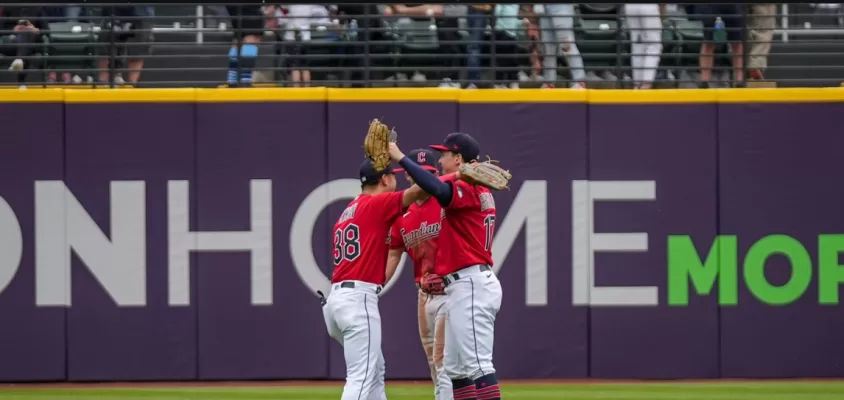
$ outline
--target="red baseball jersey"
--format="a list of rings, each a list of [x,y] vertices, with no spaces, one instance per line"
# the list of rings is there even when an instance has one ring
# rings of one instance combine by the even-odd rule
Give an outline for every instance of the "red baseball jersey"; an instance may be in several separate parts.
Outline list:
[[[444,211],[435,198],[430,198],[420,205],[416,203],[411,204],[401,218],[396,220],[391,230],[390,245],[391,249],[403,248],[408,254],[414,265],[414,277],[417,284],[426,273],[435,273],[434,269],[438,248],[438,238],[441,230]]]
[[[474,186],[464,181],[458,180],[443,179],[452,185],[453,192],[450,204],[446,208],[439,240],[439,252],[437,256],[438,262],[435,269],[436,274],[443,276],[476,264],[493,265],[492,254],[492,241],[495,227],[496,213],[495,205],[492,193],[486,188],[482,186]]]
[[[403,191],[378,194],[374,196],[362,194],[349,203],[333,229],[333,263],[335,267],[331,281],[332,283],[350,280],[362,281],[379,285],[386,284],[386,268],[390,228],[403,211]]]

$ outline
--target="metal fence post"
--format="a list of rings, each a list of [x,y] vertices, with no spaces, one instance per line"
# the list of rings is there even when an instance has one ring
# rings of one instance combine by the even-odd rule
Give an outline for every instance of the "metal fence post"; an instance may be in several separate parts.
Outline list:
[[[742,55],[742,81],[738,83],[734,72],[733,77],[734,82],[732,86],[734,87],[747,81],[749,67],[748,69],[749,52],[751,47],[756,42],[753,40],[749,40],[749,31],[748,26],[750,14],[747,10],[753,5],[749,4],[743,4],[740,9],[743,23],[741,27],[742,31],[743,50]],[[748,45],[749,41],[751,45]]]
[[[196,5],[196,23],[195,21],[196,28],[196,43],[201,45],[204,41],[204,5]]]
[[[116,28],[115,19],[115,6],[113,5],[109,8],[110,20],[108,61],[109,75],[109,87],[114,89],[116,56],[115,38],[116,34],[115,32]]]
[[[616,34],[614,39],[616,43],[616,60],[615,73],[616,77],[615,88],[618,89],[622,87],[623,80],[622,57],[623,44],[625,44],[622,26],[623,4],[619,4],[616,8],[615,12],[616,22]],[[631,43],[631,54],[632,56],[632,41]]]
[[[492,75],[492,79],[491,80],[493,87],[498,84],[496,77],[497,71],[497,59],[496,46],[497,48],[496,39],[496,35],[495,26],[492,26],[490,38],[490,60],[489,62]],[[494,5],[493,7],[493,16],[495,16]],[[494,18],[490,20],[494,21]]]
[[[236,82],[237,87],[241,87],[242,71],[241,64],[241,60],[243,33],[243,20],[242,5],[238,4],[236,10],[237,8],[237,15],[238,25],[234,32],[235,37],[236,55],[236,73],[237,77]]]
[[[783,3],[781,9],[781,39],[783,43],[788,43],[789,39],[789,33],[790,29],[789,22],[789,9],[788,4]]]
[[[362,75],[364,87],[372,87],[372,83],[370,79],[370,45],[371,36],[370,35],[370,18],[372,18],[369,5],[368,7],[364,7],[364,16],[363,20],[364,24],[363,29],[364,34],[363,53],[363,73]],[[361,38],[358,34],[357,39]],[[357,29],[361,29],[359,25]],[[352,85],[354,88],[354,83]]]

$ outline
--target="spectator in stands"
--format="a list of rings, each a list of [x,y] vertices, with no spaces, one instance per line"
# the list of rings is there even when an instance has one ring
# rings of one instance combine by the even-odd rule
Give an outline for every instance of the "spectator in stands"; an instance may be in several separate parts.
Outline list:
[[[346,23],[353,19],[357,20],[358,26],[357,36],[353,39],[358,43],[352,43],[346,50],[351,57],[347,57],[344,62],[351,70],[352,87],[361,87],[365,85],[364,80],[368,80],[373,69],[377,69],[389,57],[381,57],[393,49],[385,40],[385,31],[382,27],[381,12],[376,4],[350,3],[346,4],[341,3],[337,5],[337,10],[341,23]],[[367,61],[363,56],[365,50],[376,57]],[[368,63],[369,69],[362,68]],[[367,46],[360,44],[368,42]]]
[[[152,7],[144,6],[111,6],[102,8],[101,15],[105,22],[105,28],[99,36],[101,43],[98,47],[101,56],[108,56],[98,61],[98,80],[102,82],[110,82],[110,62],[114,62],[115,73],[113,80],[116,85],[122,85],[126,83],[122,73],[124,62],[128,70],[128,82],[133,85],[137,84],[141,75],[146,56],[150,56],[154,39],[152,29],[154,12]],[[115,46],[113,57],[111,43]]]
[[[460,89],[461,85],[458,81],[460,76],[459,69],[465,65],[464,51],[462,47],[463,38],[460,34],[460,29],[459,18],[466,17],[468,10],[468,5],[449,4],[443,5],[443,18],[437,19],[438,33],[438,38],[440,45],[444,47],[446,69],[443,74],[439,87],[456,87]]]
[[[67,18],[67,21],[72,22],[78,21],[83,11],[82,6],[71,4],[64,8],[64,17]]]
[[[81,12],[81,7],[77,7],[70,6],[68,7],[44,7],[44,14],[47,18],[46,22],[48,26],[52,23],[63,22],[78,22]],[[47,73],[46,84],[53,84],[57,82],[57,72],[52,70]],[[70,71],[66,71],[62,73],[62,83],[69,84],[73,82],[73,77]],[[81,78],[77,77],[78,82],[81,82]]]
[[[47,27],[44,21],[44,12],[43,7],[7,6],[0,10],[1,21],[0,22],[3,32],[2,40],[0,40],[0,54],[9,57],[14,57],[9,70],[18,72],[17,79],[19,84],[23,85],[26,81],[27,75],[25,71],[33,65],[32,57],[35,53],[37,46],[41,41],[42,35],[46,33]]]
[[[662,50],[662,16],[665,11],[665,4],[625,4],[624,9],[631,42],[631,58],[632,76],[635,89],[651,89],[655,78],[660,61]]]
[[[219,27],[222,25],[226,25],[226,21],[230,21],[231,17],[228,13],[227,7],[220,5],[213,5],[209,4],[204,6],[203,14],[204,26],[207,27]]]
[[[494,9],[495,23],[494,29],[495,41],[495,54],[493,58],[495,81],[494,87],[519,89],[519,69],[525,65],[524,56],[520,50],[518,41],[519,31],[526,29],[522,19],[526,16],[519,4],[496,4]]]
[[[541,32],[541,40],[543,44],[543,74],[545,82],[542,88],[553,88],[557,79],[557,61],[560,54],[564,55],[572,77],[571,88],[581,89],[585,87],[585,73],[583,60],[575,42],[574,29],[574,17],[575,13],[573,4],[538,4],[533,6],[533,11],[537,15]]]
[[[290,78],[293,87],[309,86],[311,79],[311,74],[308,68],[308,43],[311,39],[311,26],[315,24],[327,26],[332,24],[328,7],[318,4],[310,5],[286,5],[282,8],[276,8],[276,15],[286,16],[278,23],[284,31],[282,38],[286,43],[287,60],[290,71]]]
[[[236,5],[226,6],[231,19],[234,36],[231,49],[228,54],[229,62],[229,68],[227,76],[227,84],[231,87],[242,86],[252,86],[253,72],[257,63],[259,46],[264,30],[264,15],[260,5]]]
[[[748,28],[751,40],[748,61],[748,73],[752,79],[760,80],[764,79],[764,72],[767,67],[767,60],[773,38],[774,30],[776,26],[776,4],[761,4],[750,4],[750,11],[748,15]]]
[[[453,82],[458,79],[456,70],[459,60],[456,55],[460,53],[458,42],[459,40],[457,18],[444,18],[446,8],[441,4],[393,4],[385,9],[384,14],[388,16],[394,16],[408,18],[418,21],[433,20],[437,28],[437,37],[442,56],[438,59],[443,60],[443,69],[441,87],[459,87],[459,83]],[[412,80],[417,81],[427,80],[427,75],[419,71],[415,71]]]
[[[743,67],[744,39],[743,34],[745,23],[742,13],[742,4],[697,4],[689,7],[690,13],[704,23],[704,41],[701,46],[699,58],[701,89],[710,87],[714,60],[715,36],[717,30],[725,29],[732,56],[733,82],[739,87],[744,81]]]
[[[468,71],[468,83],[467,88],[473,89],[481,79],[481,46],[484,40],[485,32],[491,14],[493,10],[493,4],[472,4],[467,11],[467,20],[468,38],[469,42],[467,47],[468,55],[467,61]]]
[[[531,5],[524,5],[524,11],[529,17],[523,18],[523,23],[525,27],[529,46],[530,80],[536,81],[541,80],[542,72],[543,53],[541,49],[542,40],[541,39],[540,28],[534,14],[533,14]]]

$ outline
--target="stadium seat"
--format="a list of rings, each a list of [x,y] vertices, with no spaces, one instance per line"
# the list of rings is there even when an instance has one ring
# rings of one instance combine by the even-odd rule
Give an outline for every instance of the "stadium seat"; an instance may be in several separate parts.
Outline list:
[[[662,42],[663,46],[660,64],[660,67],[664,69],[672,69],[678,67],[681,59],[678,56],[677,49],[679,46],[679,38],[672,23],[667,20],[663,20]]]
[[[303,45],[307,47],[306,54],[309,70],[312,70],[312,80],[324,80],[325,76],[340,70],[343,60],[342,56],[346,49],[342,42],[349,40],[345,27],[330,23],[316,22],[311,22],[308,29],[311,37],[307,43],[303,43],[299,32],[295,33],[296,42],[285,41],[283,37],[287,30],[268,31],[274,42],[276,57],[273,62],[273,75],[270,79],[282,81],[287,80],[288,76],[280,76],[286,69],[285,57],[288,57],[288,46]],[[348,79],[348,76],[339,76],[338,79]],[[259,87],[256,83],[253,87]]]
[[[702,21],[690,19],[686,12],[681,9],[667,13],[664,23],[666,27],[670,26],[677,43],[671,47],[672,58],[678,61],[676,67],[697,69],[698,65],[698,59],[701,45],[704,39],[704,25]],[[714,62],[716,68],[731,67],[731,61],[729,56],[730,50],[727,44],[726,32],[722,30],[716,32],[714,36],[716,46],[715,51],[716,57]],[[664,48],[664,54],[668,52]]]
[[[625,36],[620,28],[620,22],[618,16],[618,4],[578,4],[575,20],[575,37],[576,43],[583,57],[584,65],[588,68],[601,67],[599,68],[615,67],[618,63],[619,52],[623,52],[622,42]]]
[[[673,37],[674,43],[669,49],[664,49],[664,53],[668,54],[670,52],[674,61],[674,66],[682,68],[695,67],[698,65],[698,56],[700,52],[700,48],[704,38],[704,27],[702,21],[694,21],[690,20],[683,14],[677,14],[668,16],[665,21],[665,25],[669,28]]]
[[[95,30],[95,24],[82,22],[55,22],[49,24],[49,31],[47,49],[47,69],[73,71],[80,75],[93,73],[94,67],[94,52],[97,41],[97,34]]]
[[[41,73],[29,73],[27,76],[27,82],[35,81],[42,82],[46,81],[46,72],[43,71],[45,62],[44,60],[47,53],[49,40],[46,35],[41,35],[40,39],[42,45],[37,48],[32,55],[33,59],[29,62],[30,66],[26,68],[35,69],[42,69]],[[0,35],[0,43],[11,45],[13,44],[15,40],[14,35]],[[0,56],[1,64],[4,69],[10,65],[14,57],[4,57]]]
[[[440,47],[437,34],[437,30],[430,28],[436,24],[433,20],[414,20],[407,18],[400,18],[393,25],[394,30],[397,40],[399,52],[398,66],[404,69],[402,73],[409,74],[413,73],[407,69],[413,67],[419,67],[421,71],[437,65],[442,60],[437,56],[440,51]],[[431,75],[430,71],[425,75]]]
[[[309,66],[322,69],[322,71],[316,70],[312,72],[314,80],[320,80],[325,78],[325,75],[331,74],[335,74],[341,69],[342,59],[342,55],[345,50],[342,42],[346,40],[344,28],[333,24],[315,23],[311,23],[309,28],[311,33],[311,40],[307,45],[307,54]],[[339,79],[349,79],[349,76],[338,76]]]
[[[394,26],[397,34],[401,40],[403,50],[414,52],[435,52],[439,47],[437,35],[437,31],[430,28],[435,25],[434,20],[415,20],[403,18],[397,21]]]

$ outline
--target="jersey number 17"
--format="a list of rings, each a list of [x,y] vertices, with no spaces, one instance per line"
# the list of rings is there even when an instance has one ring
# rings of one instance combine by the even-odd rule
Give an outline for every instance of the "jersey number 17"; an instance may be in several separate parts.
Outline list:
[[[494,232],[495,224],[495,219],[496,219],[495,215],[487,215],[484,219],[485,237],[485,241],[484,250],[489,251],[491,247]]]

